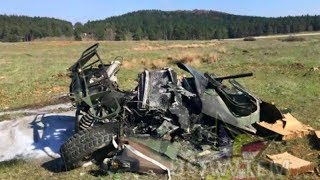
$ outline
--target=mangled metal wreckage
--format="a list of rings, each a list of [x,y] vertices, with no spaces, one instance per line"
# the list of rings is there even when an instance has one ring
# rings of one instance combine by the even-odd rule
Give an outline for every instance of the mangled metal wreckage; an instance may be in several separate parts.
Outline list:
[[[123,170],[143,173],[151,170],[158,173],[170,172],[171,168],[168,159],[174,159],[178,157],[190,161],[194,160],[187,155],[190,150],[197,153],[209,149],[219,152],[222,148],[230,146],[235,135],[244,132],[257,133],[254,124],[261,121],[271,122],[282,118],[280,111],[274,106],[261,100],[249,92],[237,82],[235,78],[251,76],[251,73],[222,77],[218,77],[214,74],[202,73],[185,64],[178,63],[177,66],[191,75],[178,80],[176,71],[169,68],[158,70],[146,70],[138,75],[138,85],[134,91],[121,91],[118,87],[116,75],[121,64],[117,59],[109,64],[104,64],[97,53],[98,43],[83,52],[80,58],[69,70],[72,81],[70,85],[70,96],[76,108],[76,134],[61,147],[61,155],[67,170],[76,168],[91,160],[107,170]],[[221,83],[229,78],[230,88]],[[228,153],[218,153],[216,157],[228,156]]]

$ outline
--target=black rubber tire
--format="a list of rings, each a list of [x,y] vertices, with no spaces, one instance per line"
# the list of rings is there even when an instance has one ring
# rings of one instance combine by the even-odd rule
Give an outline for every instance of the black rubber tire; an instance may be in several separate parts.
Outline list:
[[[118,123],[108,123],[103,125],[91,127],[87,129],[80,131],[75,134],[62,145],[60,149],[61,157],[65,165],[66,170],[71,170],[82,166],[86,162],[90,161],[90,160],[98,158],[103,161],[104,157],[108,157],[106,155],[115,149],[112,143],[113,136],[118,132]],[[104,150],[100,153],[96,153],[102,150]]]

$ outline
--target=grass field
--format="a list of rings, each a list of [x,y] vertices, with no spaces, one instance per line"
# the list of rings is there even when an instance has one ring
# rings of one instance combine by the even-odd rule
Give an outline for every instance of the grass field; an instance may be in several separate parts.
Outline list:
[[[305,41],[297,42],[284,42],[277,39],[260,39],[251,42],[239,41],[180,41],[100,42],[99,52],[104,61],[108,62],[117,56],[123,56],[123,65],[118,75],[120,88],[130,89],[135,87],[137,74],[145,68],[158,68],[166,66],[173,66],[176,61],[183,61],[201,70],[221,75],[235,74],[245,72],[254,72],[254,77],[241,79],[238,81],[259,97],[268,102],[273,102],[281,109],[289,108],[297,119],[311,126],[316,129],[320,129],[320,70],[316,69],[320,67],[320,36],[307,36]],[[55,42],[8,43],[0,43],[0,111],[20,108],[28,106],[39,106],[58,102],[60,96],[68,93],[69,79],[66,75],[66,69],[76,61],[82,51],[95,42],[77,42],[57,41]],[[85,179],[97,177],[88,173],[90,169],[82,169],[64,173],[53,173],[38,165],[33,166],[23,161],[11,161],[0,164],[0,179],[7,177],[12,177],[12,179],[28,177],[29,171],[36,171],[31,178],[44,179],[51,178],[56,179],[81,178]],[[286,142],[274,143],[264,153],[278,153],[286,151],[320,165],[319,152],[315,146],[312,138],[307,137]],[[128,173],[124,176],[119,174],[120,178],[125,177],[136,178],[133,174]],[[306,178],[316,178],[316,174],[308,174]],[[79,176],[81,172],[86,172],[83,176]],[[301,174],[300,179],[306,176]],[[207,178],[215,178],[214,175]],[[106,178],[102,176],[97,178]]]

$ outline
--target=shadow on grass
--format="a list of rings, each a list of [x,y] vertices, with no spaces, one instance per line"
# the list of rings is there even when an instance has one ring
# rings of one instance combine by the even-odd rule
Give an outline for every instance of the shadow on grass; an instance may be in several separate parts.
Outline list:
[[[309,143],[310,147],[315,150],[318,150],[319,152],[320,148],[320,140],[315,136],[317,135],[309,135],[307,136]]]
[[[66,170],[63,162],[61,158],[58,158],[54,159],[50,161],[43,163],[41,166],[45,169],[51,172],[56,173],[65,172]]]
[[[23,160],[19,159],[11,159],[13,160],[4,161],[0,162],[0,169],[5,168],[3,167],[8,168],[9,168],[22,164],[27,163]]]
[[[285,170],[278,165],[273,163],[266,160],[260,160],[259,163],[259,165],[267,171],[272,172],[273,175],[285,175]]]
[[[34,120],[30,124],[30,126],[33,130],[33,139],[34,143],[33,144],[36,150],[41,150],[46,153],[48,157],[56,158],[57,154],[59,154],[60,146],[68,139],[74,134],[74,116],[58,115],[48,115],[44,114],[35,116]]]
[[[55,158],[51,160],[40,165],[47,170],[54,173],[58,173],[66,171],[62,158],[57,158],[57,154],[59,154],[60,146],[68,139],[74,134],[74,116],[58,115],[51,115],[47,116],[45,115],[37,115],[34,119],[30,124],[33,129],[33,137],[35,149],[41,150],[46,153],[48,157]]]
[[[96,169],[92,169],[94,170],[90,170],[89,173],[91,175],[96,177],[107,176],[109,175],[108,172],[102,171],[104,170]]]

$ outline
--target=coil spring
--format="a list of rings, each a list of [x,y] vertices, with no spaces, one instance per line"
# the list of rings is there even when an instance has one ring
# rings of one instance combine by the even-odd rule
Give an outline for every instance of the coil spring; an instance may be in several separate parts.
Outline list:
[[[82,116],[79,122],[79,129],[82,130],[86,129],[92,126],[95,120],[94,116],[89,112],[88,113]]]

